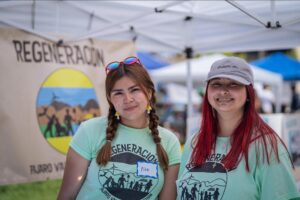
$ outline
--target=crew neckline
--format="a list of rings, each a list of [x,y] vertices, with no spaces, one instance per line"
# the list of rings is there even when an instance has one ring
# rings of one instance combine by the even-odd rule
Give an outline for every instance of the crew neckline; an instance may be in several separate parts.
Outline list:
[[[127,126],[121,123],[119,123],[119,128],[121,128],[126,131],[135,132],[149,132],[150,128],[149,130],[149,127],[141,128],[135,128]]]
[[[231,137],[229,136],[217,136],[217,142],[220,143],[228,143],[229,142]]]

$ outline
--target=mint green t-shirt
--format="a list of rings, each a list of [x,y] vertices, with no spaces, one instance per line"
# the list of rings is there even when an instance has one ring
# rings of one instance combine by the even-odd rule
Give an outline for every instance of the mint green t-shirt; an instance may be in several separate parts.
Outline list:
[[[107,121],[107,117],[94,118],[85,122],[81,125],[70,143],[71,148],[73,149],[84,158],[90,161],[86,178],[77,196],[78,200],[87,199],[102,199],[100,200],[109,199],[157,199],[164,182],[164,173],[158,162],[158,158],[156,152],[156,146],[152,138],[149,128],[139,129],[132,128],[119,124],[116,135],[112,142],[112,153],[110,162],[105,166],[99,166],[96,162],[97,151],[105,144]],[[159,127],[159,134],[161,138],[161,142],[169,157],[169,165],[179,164],[181,156],[179,141],[175,135],[166,129]]]
[[[282,144],[278,142],[280,163],[278,163],[273,152],[270,161],[270,165],[268,165],[266,161],[262,162],[263,156],[259,156],[258,164],[256,160],[255,143],[250,146],[249,155],[249,160],[250,172],[247,172],[245,166],[245,161],[243,158],[235,169],[229,171],[228,172],[220,161],[223,159],[230,149],[230,137],[218,137],[216,143],[216,150],[201,167],[192,166],[189,162],[192,148],[191,147],[192,139],[188,140],[185,145],[179,172],[178,179],[176,182],[177,188],[177,200],[195,199],[200,200],[285,200],[300,197],[300,195],[296,188],[295,180],[292,173],[292,168],[287,151],[285,149]]]

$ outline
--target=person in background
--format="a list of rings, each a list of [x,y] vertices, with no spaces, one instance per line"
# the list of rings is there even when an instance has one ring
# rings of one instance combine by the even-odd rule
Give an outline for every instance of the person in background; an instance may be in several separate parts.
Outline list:
[[[291,86],[292,95],[291,108],[291,112],[297,112],[300,106],[299,94],[297,93],[296,86],[297,85],[293,84]]]
[[[261,100],[262,112],[268,114],[273,113],[275,110],[275,96],[272,90],[269,85],[265,84],[263,84],[263,89],[260,99],[261,97]]]
[[[201,127],[198,133],[194,135],[186,142],[183,153],[177,183],[177,199],[189,199],[192,194],[196,191],[198,199],[231,200],[275,200],[300,199],[300,195],[296,188],[295,179],[292,172],[293,166],[289,154],[285,145],[276,133],[264,122],[255,109],[255,92],[253,86],[253,74],[251,69],[247,62],[237,57],[227,57],[213,63],[207,78],[207,87],[203,102]]]
[[[259,113],[263,113],[261,102],[261,100],[259,96],[257,91],[255,89],[255,110]]]
[[[168,130],[158,126],[159,120],[156,112],[155,103],[156,99],[154,85],[147,72],[137,57],[130,57],[121,62],[114,62],[107,65],[106,69],[107,75],[105,84],[106,90],[106,95],[109,105],[108,117],[102,117],[94,118],[82,123],[72,140],[67,154],[66,163],[63,179],[60,191],[58,195],[58,199],[152,199],[176,199],[176,188],[175,181],[177,177],[181,155],[179,142],[176,136]]]

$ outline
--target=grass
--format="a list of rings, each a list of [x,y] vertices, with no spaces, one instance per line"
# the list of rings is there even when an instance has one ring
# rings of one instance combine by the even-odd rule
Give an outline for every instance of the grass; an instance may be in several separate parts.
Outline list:
[[[22,200],[26,199],[35,200],[55,200],[57,196],[61,184],[61,180],[46,180],[48,181],[35,182],[31,183],[17,184],[12,185],[0,186],[0,199],[3,200]]]

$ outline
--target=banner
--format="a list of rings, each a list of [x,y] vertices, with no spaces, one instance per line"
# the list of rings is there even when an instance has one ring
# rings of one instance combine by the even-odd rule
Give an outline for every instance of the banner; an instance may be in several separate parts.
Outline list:
[[[104,85],[105,77],[104,65],[109,62],[122,59],[135,54],[134,43],[125,41],[104,41],[92,39],[66,44],[53,43],[28,33],[15,29],[1,28],[0,33],[0,64],[1,68],[0,83],[1,100],[0,105],[0,185],[58,178],[62,178],[65,162],[65,157],[69,143],[81,122],[94,117],[107,114],[107,105]]]

